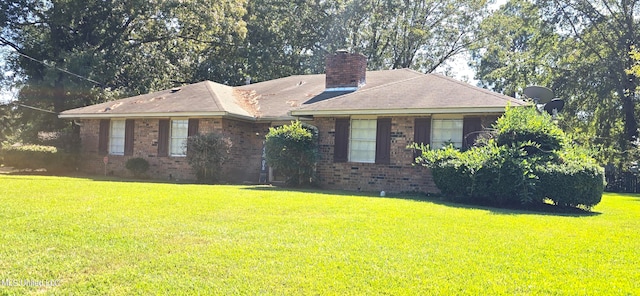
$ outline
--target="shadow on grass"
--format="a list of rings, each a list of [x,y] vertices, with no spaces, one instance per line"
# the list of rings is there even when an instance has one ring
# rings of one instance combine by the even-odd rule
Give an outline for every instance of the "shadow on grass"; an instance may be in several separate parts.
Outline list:
[[[257,185],[255,186],[248,186],[241,189],[245,190],[293,192],[347,196],[357,196],[373,198],[378,198],[397,199],[431,203],[454,208],[469,209],[477,209],[489,211],[494,214],[503,215],[543,215],[556,216],[579,217],[597,216],[602,214],[600,213],[572,207],[563,207],[550,204],[546,204],[524,207],[506,207],[502,208],[479,204],[470,204],[458,203],[442,200],[438,195],[428,195],[421,193],[411,193],[389,194],[384,197],[380,197],[378,192],[361,192],[351,191],[325,190],[313,188],[280,187],[265,185]]]
[[[359,191],[331,190],[327,190],[315,187],[292,187],[268,185],[257,185],[237,184],[240,185],[244,185],[243,190],[265,191],[284,192],[292,192],[301,193],[333,195],[346,196],[352,196],[369,197],[373,198],[376,197],[380,198],[379,193],[371,192]]]
[[[489,211],[494,214],[503,215],[542,215],[555,216],[578,217],[585,217],[602,215],[601,213],[573,207],[562,206],[544,203],[545,204],[537,204],[525,206],[513,206],[495,207],[490,205],[457,203],[443,200],[437,197],[428,197],[423,199],[425,201],[441,205],[458,208],[475,209],[480,209]]]

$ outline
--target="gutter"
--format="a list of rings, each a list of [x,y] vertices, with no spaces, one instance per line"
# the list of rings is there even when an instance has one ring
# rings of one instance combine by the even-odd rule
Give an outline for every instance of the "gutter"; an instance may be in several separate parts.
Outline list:
[[[394,115],[401,116],[427,114],[458,114],[462,113],[466,114],[481,113],[502,113],[505,111],[505,107],[467,107],[463,108],[432,108],[410,109],[373,109],[351,110],[294,110],[289,113],[293,116],[333,116],[356,115]]]
[[[246,121],[256,121],[255,117],[231,113],[224,111],[219,112],[169,112],[147,113],[101,113],[67,114],[63,113],[57,116],[58,118],[65,119],[97,119],[120,118],[129,118],[133,119],[138,118],[165,118],[188,117],[220,117],[233,118]]]

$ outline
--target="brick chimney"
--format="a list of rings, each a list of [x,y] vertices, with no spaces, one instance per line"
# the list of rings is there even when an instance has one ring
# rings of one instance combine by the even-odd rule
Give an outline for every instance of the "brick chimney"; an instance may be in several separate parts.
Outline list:
[[[349,88],[354,87],[358,88],[364,85],[366,81],[366,67],[367,61],[364,55],[356,53],[350,53],[345,50],[339,50],[334,54],[326,57],[326,89],[339,88]]]

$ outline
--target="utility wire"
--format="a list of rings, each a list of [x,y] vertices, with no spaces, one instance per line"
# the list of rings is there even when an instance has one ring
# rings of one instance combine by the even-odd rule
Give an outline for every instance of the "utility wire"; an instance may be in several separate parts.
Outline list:
[[[28,59],[39,63],[45,65],[45,66],[65,73],[81,79],[89,81],[102,87],[102,83],[86,77],[76,74],[64,69],[48,64],[43,61],[39,60],[21,52],[14,48],[9,46],[11,48],[19,55]],[[9,104],[13,104],[17,106],[26,108],[43,112],[54,114],[59,114],[56,112],[36,107],[26,105],[18,103],[14,101]],[[7,44],[7,42],[5,41],[1,43]]]
[[[11,48],[19,55],[35,62],[37,62],[46,66],[47,67],[57,70],[76,77],[85,80],[89,81],[100,86],[104,85],[103,84],[99,82],[89,78],[73,73],[65,69],[60,68],[52,65],[50,65],[43,61],[39,60],[21,52],[14,48]]]
[[[10,103],[13,104],[17,106],[22,107],[39,111],[54,114],[59,114],[56,112],[48,110],[44,109],[43,109],[36,107],[26,105],[18,103],[14,101]]]

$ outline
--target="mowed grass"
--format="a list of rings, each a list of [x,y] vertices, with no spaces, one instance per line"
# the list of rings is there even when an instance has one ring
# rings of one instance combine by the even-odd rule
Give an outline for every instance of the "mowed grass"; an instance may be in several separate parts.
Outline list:
[[[0,294],[69,294],[84,295],[107,294],[119,295],[142,294],[332,294],[497,295],[501,294],[640,295],[640,197],[633,195],[606,194],[591,214],[550,214],[479,207],[390,197],[384,198],[340,192],[289,191],[280,189],[246,186],[219,186],[100,181],[78,178],[27,176],[0,176],[0,281],[59,281],[59,286],[0,286]]]

